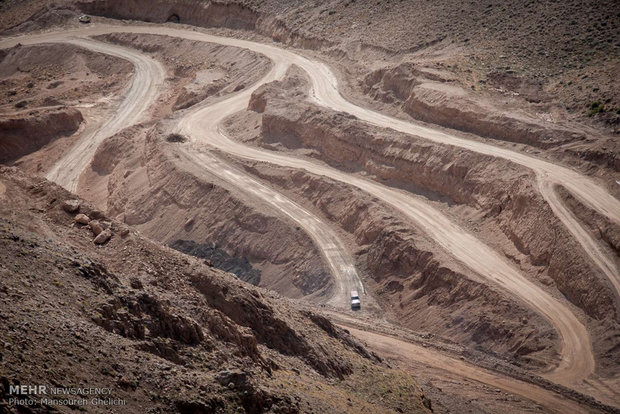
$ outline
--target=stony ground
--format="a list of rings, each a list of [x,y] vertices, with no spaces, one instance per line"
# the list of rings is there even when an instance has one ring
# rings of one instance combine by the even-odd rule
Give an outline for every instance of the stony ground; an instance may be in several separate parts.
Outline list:
[[[76,197],[18,170],[4,168],[0,174],[0,252],[0,299],[16,313],[2,312],[2,385],[48,380],[58,384],[110,384],[135,412],[147,406],[154,412],[234,410],[407,412],[424,409],[425,400],[409,377],[387,367],[323,318],[306,313],[276,294],[246,286],[216,268],[238,273],[242,279],[295,299],[329,290],[329,271],[308,234],[238,188],[190,164],[179,150],[189,139],[169,132],[175,121],[198,104],[212,103],[257,82],[271,66],[267,59],[249,51],[164,36],[122,33],[98,36],[97,40],[131,48],[162,63],[166,72],[164,91],[149,112],[150,120],[105,139],[80,180],[80,194],[98,206],[82,202],[77,212],[62,203]],[[120,18],[164,23],[172,17],[215,33],[292,47],[335,68],[343,95],[360,106],[492,144],[574,167],[619,194],[616,180],[619,169],[618,8],[617,2],[487,2],[334,0],[326,2],[251,0],[216,2],[207,14],[204,1],[95,0],[78,3],[70,1],[0,1],[0,28],[7,36],[59,26],[75,29],[81,9],[93,14],[93,26]],[[253,96],[249,110],[229,118],[224,130],[237,140],[328,164],[406,192],[427,202],[505,256],[534,282],[572,306],[591,334],[598,374],[617,380],[617,299],[582,250],[542,198],[531,171],[503,161],[379,128],[305,101],[306,80],[265,85]],[[541,372],[557,363],[559,339],[545,320],[499,289],[489,286],[386,205],[350,186],[301,171],[221,157],[330,222],[356,257],[356,264],[379,303],[373,310],[393,321],[495,357],[508,366]],[[41,175],[89,128],[94,128],[118,102],[130,79],[131,65],[118,59],[66,45],[15,46],[0,55],[0,161]],[[539,409],[523,396],[477,405],[475,398],[488,398],[488,390],[447,377],[441,371],[421,378],[441,411]],[[598,246],[612,254],[618,251],[617,226],[560,192]],[[162,246],[189,239],[209,261],[194,259]],[[449,398],[431,380],[451,385]],[[94,371],[73,373],[71,367],[93,365]],[[424,364],[409,364],[390,356],[416,373]]]
[[[424,398],[412,379],[400,371],[388,369],[351,337],[320,316],[294,309],[288,302],[237,281],[233,275],[217,271],[189,257],[149,241],[115,221],[108,221],[105,215],[84,202],[69,202],[76,197],[44,180],[28,176],[14,169],[3,168],[0,174],[1,221],[0,226],[0,260],[2,313],[0,318],[2,395],[4,405],[9,397],[8,385],[27,384],[73,387],[112,387],[114,398],[125,400],[127,406],[113,407],[113,412],[234,412],[238,407],[253,412],[305,412],[346,411],[363,407],[368,412],[425,412]],[[110,230],[111,239],[98,245],[93,232],[96,226],[93,217]],[[51,407],[39,404],[24,412],[48,411]],[[87,407],[89,412],[100,412],[106,408]]]

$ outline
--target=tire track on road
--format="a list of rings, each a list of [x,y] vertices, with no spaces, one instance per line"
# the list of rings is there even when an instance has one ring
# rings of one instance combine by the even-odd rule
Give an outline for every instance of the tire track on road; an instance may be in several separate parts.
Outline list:
[[[216,124],[226,116],[246,107],[251,93],[261,84],[280,78],[291,64],[296,64],[308,73],[312,81],[312,96],[317,103],[338,110],[348,112],[367,122],[415,135],[443,144],[458,146],[497,157],[506,158],[535,170],[547,172],[553,182],[559,182],[580,199],[614,221],[619,222],[620,211],[618,201],[589,179],[563,167],[522,154],[487,144],[463,139],[380,114],[348,102],[338,92],[336,79],[327,66],[278,47],[249,41],[163,27],[130,26],[114,27],[101,26],[64,32],[58,36],[68,36],[72,34],[91,35],[118,32],[163,34],[189,39],[245,48],[266,55],[275,63],[272,71],[254,86],[214,105],[190,111],[180,124],[181,129],[199,141],[239,157],[295,168],[300,168],[356,186],[397,208],[421,227],[442,247],[477,273],[507,290],[547,318],[560,333],[562,346],[562,360],[553,374],[564,383],[580,382],[594,371],[594,362],[588,332],[567,307],[524,277],[496,252],[456,225],[429,205],[405,193],[314,163],[246,147],[230,140],[219,132]],[[144,68],[148,72],[154,69]]]

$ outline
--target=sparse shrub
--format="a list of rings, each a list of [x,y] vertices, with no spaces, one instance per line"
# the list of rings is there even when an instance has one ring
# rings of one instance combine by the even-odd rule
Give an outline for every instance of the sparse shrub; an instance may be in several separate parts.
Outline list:
[[[601,113],[605,111],[605,107],[603,103],[599,101],[594,101],[590,106],[590,108],[588,112],[588,116],[591,117],[599,113]]]
[[[175,133],[171,134],[165,139],[169,142],[179,143],[186,142],[187,140],[184,136],[177,134],[173,134]]]

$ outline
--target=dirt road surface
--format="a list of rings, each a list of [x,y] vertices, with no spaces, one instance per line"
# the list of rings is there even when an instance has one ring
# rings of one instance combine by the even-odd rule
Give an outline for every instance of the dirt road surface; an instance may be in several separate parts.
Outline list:
[[[337,234],[325,223],[306,209],[272,189],[224,162],[212,154],[203,152],[199,149],[188,149],[183,147],[183,162],[192,163],[236,187],[242,188],[244,192],[251,194],[257,198],[265,201],[278,212],[289,218],[302,228],[313,240],[331,270],[335,284],[330,291],[327,297],[315,298],[321,302],[325,302],[339,308],[348,307],[350,289],[366,293],[364,286],[358,275],[352,258]]]
[[[396,207],[425,231],[440,245],[460,261],[485,278],[507,290],[547,318],[557,329],[562,339],[561,362],[550,376],[564,384],[575,384],[590,376],[595,369],[589,336],[586,329],[568,308],[522,275],[502,256],[453,223],[446,217],[429,205],[405,192],[397,190],[314,163],[247,147],[229,140],[217,128],[219,121],[229,115],[246,107],[251,93],[263,83],[281,78],[290,64],[296,64],[306,71],[312,80],[312,99],[322,105],[352,114],[368,122],[424,138],[438,143],[462,147],[478,152],[514,161],[542,174],[552,183],[563,185],[580,200],[616,222],[620,223],[620,202],[592,180],[572,170],[527,155],[475,141],[471,141],[408,122],[386,116],[350,103],[340,95],[335,77],[327,66],[278,47],[254,42],[165,27],[131,26],[95,26],[77,30],[0,41],[0,48],[19,42],[24,44],[51,41],[65,41],[72,36],[85,36],[115,32],[154,33],[245,48],[265,55],[274,61],[273,69],[256,85],[208,107],[199,107],[189,112],[179,123],[180,130],[190,136],[194,142],[186,147],[189,154],[196,151],[195,145],[204,144],[243,158],[303,169],[354,185]],[[158,64],[151,64],[138,52],[111,45],[99,46],[98,42],[79,40],[77,44],[100,52],[126,58],[136,66],[136,73],[132,87],[116,114],[99,133],[82,140],[84,148],[72,150],[54,177],[70,188],[76,183],[83,166],[88,164],[97,145],[114,131],[118,131],[138,120],[140,115],[154,99],[163,76],[163,69]],[[70,170],[69,178],[63,178],[59,172],[64,169]],[[321,250],[330,251],[334,245],[324,244]],[[560,217],[567,226],[575,226],[572,221]],[[237,182],[244,181],[238,177],[229,176]],[[558,199],[549,198],[551,204]],[[549,186],[541,186],[543,192]]]
[[[80,175],[91,161],[99,145],[107,138],[140,121],[144,113],[154,101],[161,89],[165,76],[165,70],[160,63],[140,53],[114,45],[87,39],[74,37],[78,33],[50,33],[20,39],[19,43],[23,44],[50,43],[57,42],[68,43],[94,51],[122,58],[132,63],[136,69],[133,77],[131,86],[124,96],[114,115],[93,131],[80,139],[49,171],[46,177],[69,190],[76,193]],[[0,42],[0,49],[12,46],[16,43],[9,39]]]
[[[511,394],[517,395],[540,404],[551,412],[564,413],[571,413],[586,412],[587,408],[582,406],[576,402],[532,384],[495,373],[475,366],[456,358],[445,355],[435,350],[431,349],[386,335],[357,329],[347,325],[342,327],[364,342],[371,349],[383,357],[397,362],[401,369],[409,370],[413,375],[420,375],[420,369],[428,367],[442,371],[441,376],[452,376],[456,378],[465,378],[495,387]]]

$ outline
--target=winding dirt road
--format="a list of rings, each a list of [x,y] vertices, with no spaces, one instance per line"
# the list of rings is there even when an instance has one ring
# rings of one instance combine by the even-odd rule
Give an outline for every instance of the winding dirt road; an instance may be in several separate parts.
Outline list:
[[[353,335],[366,343],[368,347],[384,357],[397,361],[400,368],[410,371],[412,375],[419,375],[420,369],[418,365],[434,368],[444,372],[443,376],[447,374],[453,374],[457,378],[465,378],[492,386],[535,402],[555,412],[564,413],[574,413],[583,412],[586,408],[573,401],[532,384],[504,376],[472,365],[459,359],[448,356],[434,350],[384,334],[380,334],[367,330],[361,330],[348,325],[341,326],[346,329]]]
[[[247,193],[267,202],[270,206],[290,219],[302,228],[313,240],[331,271],[335,285],[331,287],[327,295],[316,299],[339,308],[347,307],[350,289],[366,293],[363,283],[359,277],[352,258],[337,234],[325,223],[306,209],[255,179],[224,162],[212,154],[195,149],[188,150],[182,147],[183,157],[183,162],[192,163]]]
[[[444,215],[428,204],[408,193],[313,162],[246,146],[230,139],[221,132],[219,125],[225,118],[247,107],[252,92],[261,84],[282,78],[290,65],[306,59],[289,52],[275,53],[272,46],[258,44],[252,50],[265,54],[274,61],[274,65],[270,72],[254,86],[215,104],[199,106],[187,113],[179,122],[179,132],[190,137],[196,143],[203,143],[238,157],[288,167],[304,169],[312,173],[325,176],[357,187],[384,201],[400,211],[457,259],[479,274],[508,291],[545,317],[557,329],[562,339],[561,362],[552,375],[567,384],[579,382],[593,374],[595,365],[589,335],[585,327],[568,308],[522,275],[506,259],[472,235],[452,222]],[[204,41],[220,41],[212,36],[200,34]],[[249,42],[226,38],[229,42],[242,42],[246,47]]]
[[[97,52],[119,57],[132,63],[135,69],[131,86],[124,96],[114,115],[93,132],[84,136],[51,168],[46,177],[72,192],[76,192],[80,176],[91,161],[98,147],[105,139],[138,122],[162,89],[166,71],[160,63],[137,51],[119,46],[74,36],[92,36],[120,31],[115,26],[105,28],[89,28],[71,32],[44,34],[19,39],[20,44],[57,43],[70,43]],[[242,173],[210,154],[185,150],[186,161],[200,165],[203,169],[266,202],[276,210],[297,223],[312,238],[330,269],[335,283],[323,301],[339,307],[347,307],[350,290],[356,290],[365,294],[366,290],[357,272],[352,258],[337,234],[323,221],[296,203],[247,175]],[[19,42],[14,39],[0,41],[0,48],[10,47]],[[238,102],[241,106],[234,106],[236,112],[246,106],[247,102]],[[228,100],[221,103],[228,105]]]
[[[158,28],[139,26],[92,26],[63,32],[7,39],[0,42],[2,48],[13,46],[17,43],[28,44],[47,42],[61,42],[73,37],[125,32],[159,34],[244,48],[266,55],[281,69],[292,64],[298,65],[306,71],[312,83],[311,97],[317,104],[353,115],[371,124],[417,136],[442,144],[456,146],[480,153],[506,159],[534,170],[539,178],[541,191],[558,217],[570,231],[593,261],[609,279],[620,297],[620,271],[611,259],[597,247],[597,242],[584,230],[572,214],[562,214],[563,204],[553,195],[552,185],[562,185],[580,200],[616,223],[620,223],[620,202],[595,181],[572,170],[529,155],[481,142],[469,140],[379,113],[356,105],[346,100],[339,92],[337,79],[328,66],[275,46],[250,41],[211,35],[168,27]],[[98,144],[111,134],[107,131],[117,131],[133,124],[145,108],[140,106],[155,97],[152,85],[145,85],[137,72],[134,82],[136,89],[123,100],[124,110],[118,112],[99,132],[81,142],[94,141]],[[88,148],[76,148],[48,174],[48,178],[53,179],[70,189],[75,189],[78,180],[67,175],[79,176],[82,170],[78,166],[86,167],[90,158],[85,152],[94,154],[96,146],[80,143]],[[129,50],[106,45],[102,52],[122,57],[119,53],[126,54]],[[145,65],[143,54],[134,54],[125,58],[137,65]],[[131,97],[140,91],[138,85],[142,85],[143,97]],[[155,83],[155,71],[148,69]],[[61,170],[71,172],[61,177]],[[260,82],[278,79],[279,75]],[[79,42],[85,40],[73,39]]]
[[[90,163],[98,147],[105,139],[138,122],[148,107],[153,103],[159,92],[165,76],[165,71],[162,65],[158,62],[132,50],[76,36],[83,35],[80,31],[73,32],[67,31],[4,39],[0,41],[0,48],[6,48],[14,46],[18,43],[25,45],[43,43],[68,43],[94,51],[122,58],[132,63],[135,68],[131,86],[125,95],[114,115],[91,133],[81,138],[47,173],[46,178],[57,183],[72,192],[76,192],[80,175]]]
[[[592,180],[566,168],[527,155],[475,141],[471,141],[361,108],[345,100],[339,93],[336,78],[326,65],[274,46],[248,41],[165,27],[131,26],[96,26],[75,30],[0,41],[0,47],[8,47],[18,42],[25,44],[68,41],[93,50],[125,58],[135,64],[136,72],[132,86],[116,114],[98,132],[83,138],[50,173],[49,177],[74,191],[80,174],[90,161],[98,145],[107,137],[136,122],[155,97],[164,77],[163,68],[136,51],[97,42],[72,39],[71,36],[87,36],[115,32],[163,34],[171,36],[244,48],[266,55],[274,62],[272,70],[257,84],[213,105],[198,107],[187,113],[179,122],[179,130],[192,138],[194,144],[186,146],[187,152],[206,168],[214,163],[212,156],[198,154],[205,144],[238,157],[290,167],[299,168],[356,186],[400,210],[453,256],[477,273],[503,288],[546,317],[558,331],[562,340],[561,362],[551,375],[556,381],[567,384],[577,383],[594,373],[594,361],[588,332],[569,308],[523,276],[502,256],[451,221],[425,202],[407,193],[315,163],[244,146],[229,139],[218,129],[219,122],[229,115],[245,108],[252,92],[262,84],[282,77],[290,65],[295,64],[305,70],[312,81],[312,99],[320,105],[347,112],[373,124],[411,134],[442,144],[456,146],[516,162],[534,170],[542,180],[541,191],[546,192],[550,183],[563,185],[580,200],[615,222],[620,224],[620,202]],[[328,226],[324,228],[308,217],[309,212],[247,176],[220,168],[212,168],[245,189],[255,189],[254,194],[273,204],[311,233],[334,271],[349,272],[351,264],[343,247],[334,242]],[[580,242],[591,256],[598,256],[587,242],[587,232]],[[568,228],[574,228],[573,217],[558,214]],[[618,280],[617,269],[611,268],[608,277]],[[550,204],[559,202],[558,198],[546,197]],[[329,257],[335,257],[333,265]],[[344,252],[338,256],[334,251]]]
[[[89,39],[79,38],[72,38],[70,33],[54,33],[27,37],[18,39],[20,44],[53,43],[68,43],[94,51],[122,58],[132,63],[135,68],[131,86],[125,95],[115,114],[93,132],[83,137],[51,168],[45,177],[72,192],[76,192],[80,175],[90,163],[98,147],[105,139],[138,122],[146,110],[155,100],[163,84],[165,73],[163,66],[158,62],[132,50]],[[12,47],[15,43],[14,39],[0,42],[0,48]]]

